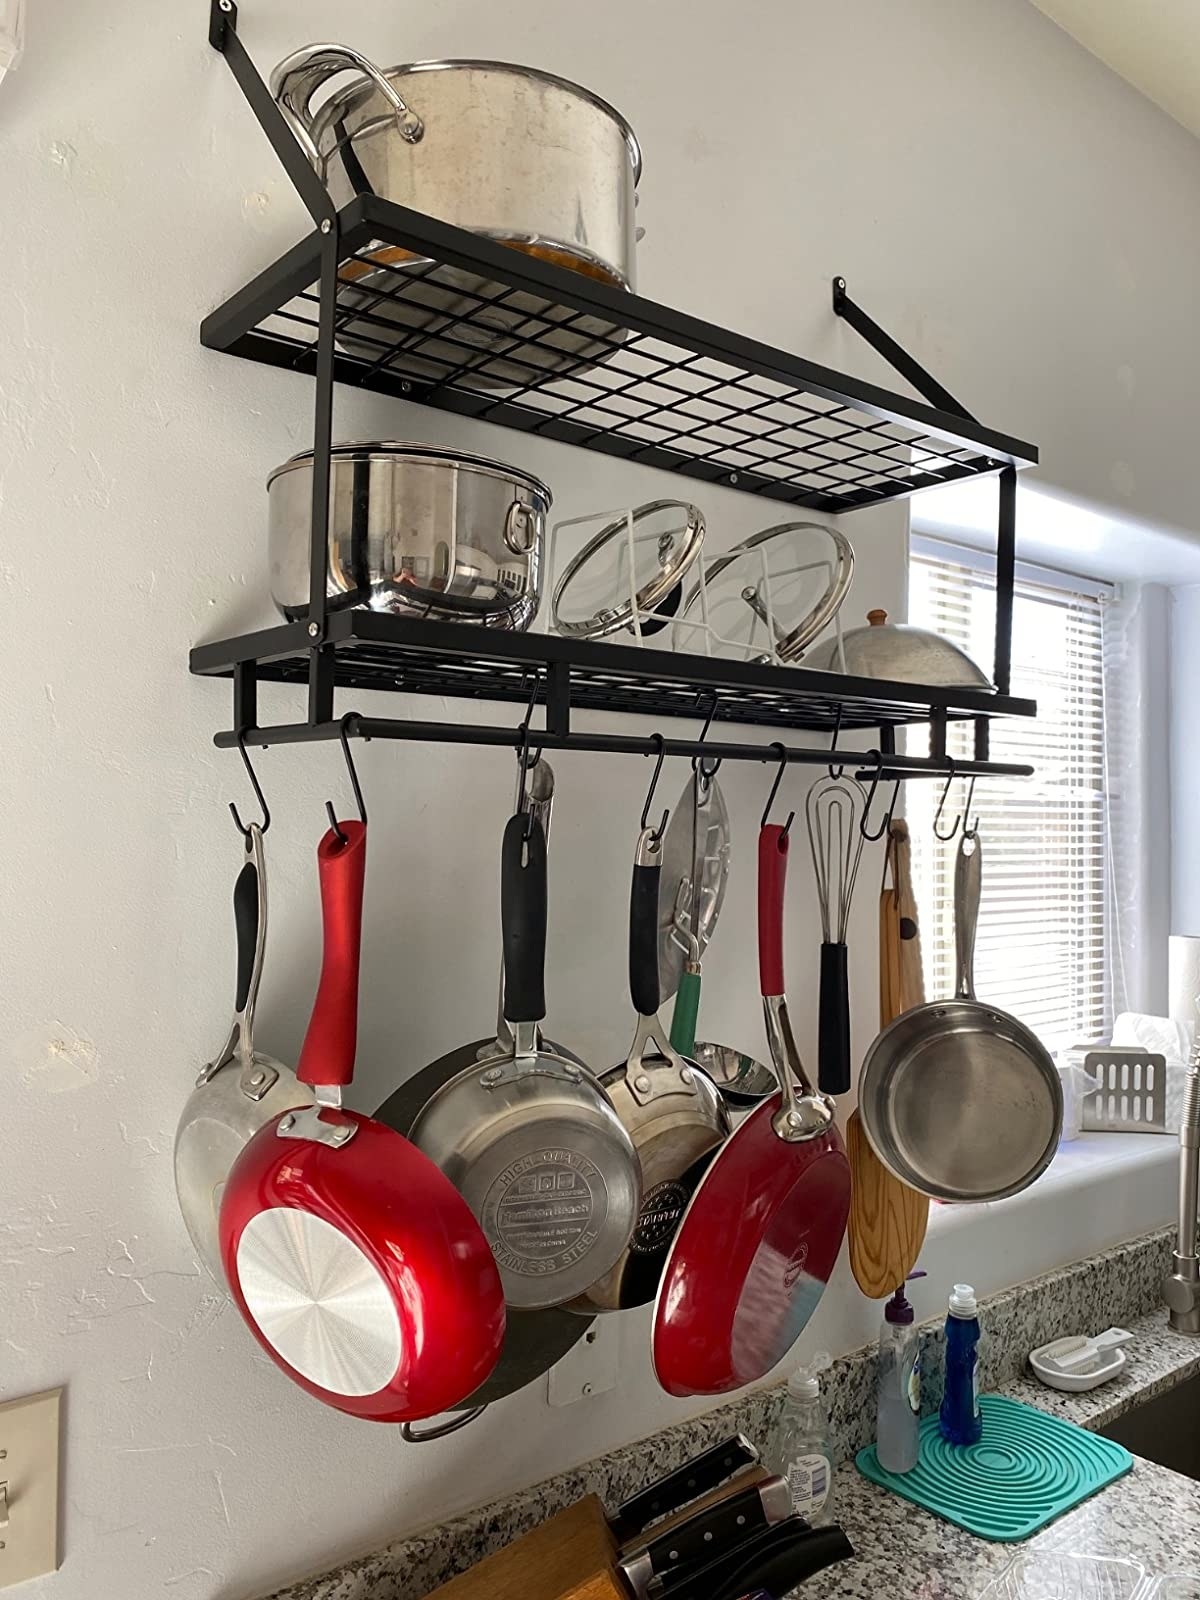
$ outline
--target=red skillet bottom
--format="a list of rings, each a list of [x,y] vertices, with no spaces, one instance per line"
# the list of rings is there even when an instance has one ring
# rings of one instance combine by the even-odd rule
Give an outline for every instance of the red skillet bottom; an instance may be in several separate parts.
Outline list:
[[[814,1140],[789,1145],[774,1134],[770,1119],[781,1103],[777,1094],[754,1111],[729,1140],[697,1189],[676,1237],[656,1302],[652,1341],[653,1362],[659,1383],[675,1396],[723,1393],[759,1380],[787,1355],[815,1310],[840,1252],[850,1205],[850,1168],[837,1130]]]

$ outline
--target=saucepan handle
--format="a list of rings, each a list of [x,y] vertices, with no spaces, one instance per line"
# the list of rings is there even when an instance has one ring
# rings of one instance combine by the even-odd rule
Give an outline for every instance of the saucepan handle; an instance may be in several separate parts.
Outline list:
[[[758,942],[759,948],[760,992],[764,997],[781,996],[785,991],[783,957],[783,914],[789,843],[789,836],[782,825],[770,824],[760,828],[759,843]]]
[[[658,904],[661,873],[662,839],[655,829],[647,827],[640,833],[632,876],[630,902],[629,986],[632,1004],[639,1015],[652,1016],[657,1013],[661,995],[658,956]]]
[[[270,74],[270,90],[284,117],[312,165],[319,171],[323,169],[324,159],[312,137],[312,97],[325,81],[347,71],[355,71],[369,79],[392,108],[402,138],[413,145],[421,140],[425,131],[423,120],[410,108],[391,83],[368,58],[350,47],[331,43],[314,43],[301,48],[281,60]]]
[[[964,831],[960,839],[955,871],[955,925],[957,976],[957,996],[961,999],[974,1000],[974,957],[981,896],[981,849],[978,833]]]
[[[338,822],[340,833],[330,828],[318,846],[318,866],[322,904],[323,958],[316,998],[297,1066],[298,1080],[315,1087],[341,1087],[352,1081],[356,1051],[358,998],[367,827],[359,820]]]
[[[544,974],[547,916],[547,874],[546,841],[540,822],[530,814],[518,811],[507,822],[502,847],[501,901],[504,968],[505,1018],[511,1023],[537,1023],[545,1017]]]

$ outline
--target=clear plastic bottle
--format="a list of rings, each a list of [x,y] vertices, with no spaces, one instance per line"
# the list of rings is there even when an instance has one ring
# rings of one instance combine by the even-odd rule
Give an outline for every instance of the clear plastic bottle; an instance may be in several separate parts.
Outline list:
[[[916,1467],[919,1457],[921,1340],[914,1322],[914,1312],[901,1284],[886,1305],[881,1329],[878,1368],[876,1453],[880,1466],[889,1472],[904,1474]]]
[[[978,1391],[979,1384],[978,1365],[980,1330],[975,1292],[970,1285],[956,1284],[950,1297],[945,1328],[946,1348],[945,1390],[940,1415],[940,1431],[948,1443],[955,1445],[970,1445],[978,1442],[982,1434],[982,1420]]]
[[[829,1438],[828,1417],[818,1375],[832,1365],[828,1352],[819,1352],[807,1366],[800,1367],[789,1377],[784,1408],[765,1456],[767,1468],[788,1480],[791,1489],[794,1512],[813,1525],[828,1522],[832,1515],[834,1460]]]

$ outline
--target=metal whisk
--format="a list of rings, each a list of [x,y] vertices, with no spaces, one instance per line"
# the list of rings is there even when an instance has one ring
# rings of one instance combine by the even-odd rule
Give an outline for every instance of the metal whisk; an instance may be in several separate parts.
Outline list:
[[[826,1094],[847,1093],[851,1082],[851,1059],[847,935],[850,909],[863,848],[862,822],[865,812],[865,793],[856,779],[826,777],[811,786],[805,801],[806,823],[814,869],[823,936],[820,969],[818,1069],[819,1088]]]

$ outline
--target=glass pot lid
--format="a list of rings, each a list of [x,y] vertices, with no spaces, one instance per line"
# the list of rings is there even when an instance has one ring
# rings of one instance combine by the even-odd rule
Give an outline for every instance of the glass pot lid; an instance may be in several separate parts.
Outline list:
[[[643,504],[608,523],[571,559],[555,587],[551,606],[554,629],[565,637],[601,638],[631,627],[636,613],[643,635],[659,631],[680,604],[682,581],[699,555],[705,532],[705,520],[696,505],[673,500],[659,500]],[[668,617],[647,615],[656,611],[666,612]]]

